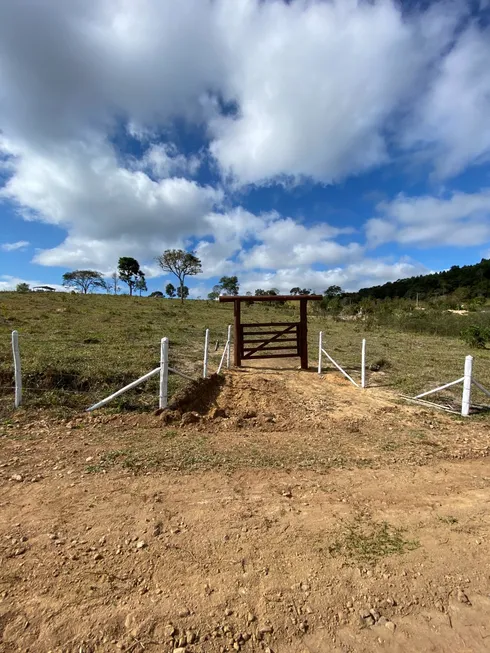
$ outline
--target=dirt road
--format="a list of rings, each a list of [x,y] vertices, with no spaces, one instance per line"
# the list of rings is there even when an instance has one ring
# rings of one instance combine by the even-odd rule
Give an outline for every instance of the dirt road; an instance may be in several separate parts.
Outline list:
[[[0,542],[0,650],[37,652],[154,651],[268,651],[291,653],[388,651],[481,652],[490,650],[490,480],[488,423],[479,419],[470,423],[399,404],[383,390],[361,395],[338,378],[272,371],[232,373],[196,421],[185,426],[162,424],[162,416],[111,415],[60,420],[46,414],[20,414],[2,427]]]

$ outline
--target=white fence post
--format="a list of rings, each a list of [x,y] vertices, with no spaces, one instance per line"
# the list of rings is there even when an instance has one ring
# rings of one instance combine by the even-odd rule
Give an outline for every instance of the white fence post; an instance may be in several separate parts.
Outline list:
[[[463,380],[463,388],[462,403],[461,416],[468,416],[470,411],[471,397],[472,371],[473,357],[469,355],[465,359],[464,375]]]
[[[206,329],[205,336],[204,358],[203,367],[203,378],[207,378],[207,369],[208,359],[209,337],[209,329]]]
[[[227,341],[227,369],[229,369],[231,364],[231,329],[232,329],[231,325],[228,326]]]
[[[366,355],[366,339],[363,339],[362,341],[361,372],[361,387],[364,388],[366,387],[365,378]]]
[[[322,359],[323,339],[323,333],[324,332],[320,331],[319,336],[319,346],[318,367],[318,374],[321,375],[322,371]]]
[[[168,399],[168,357],[169,339],[166,337],[161,339],[160,375],[159,396],[159,408],[163,409],[167,407]]]
[[[21,405],[22,401],[22,388],[21,365],[20,353],[18,339],[18,333],[15,329],[12,333],[12,346],[14,365],[15,387],[15,398],[14,405],[16,409]]]

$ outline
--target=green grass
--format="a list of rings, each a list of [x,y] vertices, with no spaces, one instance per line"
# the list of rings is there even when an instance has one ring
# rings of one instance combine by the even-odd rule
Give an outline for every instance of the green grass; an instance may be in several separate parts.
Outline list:
[[[330,554],[334,556],[340,555],[357,562],[375,563],[380,559],[390,555],[401,554],[416,549],[419,545],[418,541],[405,539],[402,529],[393,527],[386,522],[378,523],[363,515],[358,515],[349,523],[343,526],[336,540],[329,548]]]
[[[216,370],[226,336],[226,328],[233,320],[233,305],[209,301],[188,301],[182,306],[179,301],[122,296],[90,295],[86,296],[56,293],[0,293],[0,410],[10,411],[13,395],[13,380],[10,338],[13,328],[19,331],[26,405],[63,409],[83,409],[158,365],[160,340],[164,335],[170,338],[170,364],[197,377],[201,373],[205,327],[210,328],[210,371]],[[462,376],[465,355],[471,353],[475,356],[474,375],[480,382],[490,388],[490,349],[471,351],[459,339],[440,336],[411,334],[378,328],[368,331],[363,321],[338,321],[320,314],[317,306],[311,304],[309,319],[309,344],[310,366],[316,366],[319,329],[324,331],[324,347],[350,374],[359,375],[361,338],[367,337],[367,363],[385,360],[382,371],[372,375],[372,381],[405,393],[414,394]],[[156,408],[157,380],[153,379],[111,404],[109,411]],[[257,305],[242,307],[242,319],[249,322],[294,321],[299,318],[297,305],[281,307]],[[170,392],[174,391],[180,383],[176,376],[170,376]],[[296,367],[299,361],[285,359],[284,364]],[[214,352],[215,340],[220,340],[220,351]],[[332,366],[324,366],[331,373]]]

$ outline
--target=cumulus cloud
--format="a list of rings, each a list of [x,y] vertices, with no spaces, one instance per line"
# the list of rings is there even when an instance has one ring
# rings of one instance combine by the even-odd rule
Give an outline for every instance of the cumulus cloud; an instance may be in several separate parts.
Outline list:
[[[329,285],[338,285],[347,291],[353,291],[358,289],[416,275],[425,274],[429,272],[425,266],[415,261],[405,259],[395,262],[389,262],[372,259],[366,259],[358,263],[353,263],[343,267],[339,266],[328,270],[319,270],[300,268],[280,268],[272,272],[266,273],[248,272],[241,280],[241,292],[253,292],[258,288],[276,288],[282,293],[288,293],[292,287],[298,286],[310,288],[317,292],[322,293]]]
[[[18,242],[0,244],[0,250],[7,252],[17,251],[26,249],[29,245],[30,243],[27,241],[16,241]]]
[[[391,2],[359,2],[352,0],[333,2],[278,2],[262,3],[237,0],[232,3],[222,3],[220,20],[226,40],[227,58],[232,69],[227,86],[228,98],[237,104],[237,115],[219,115],[210,123],[214,139],[211,150],[224,171],[242,183],[260,183],[283,175],[292,176],[299,180],[304,176],[330,183],[346,176],[358,173],[387,161],[389,157],[386,130],[394,113],[415,99],[413,94],[421,84],[427,69],[449,43],[459,14],[451,7],[433,8],[421,16],[404,17],[396,4]]]
[[[427,92],[423,97],[415,110],[411,126],[404,135],[403,144],[425,150],[428,157],[434,161],[436,175],[442,178],[454,176],[471,164],[488,162],[490,158],[490,29],[483,30],[474,23],[463,33],[450,52],[438,62],[437,71]]]
[[[63,292],[67,292],[67,289],[62,286],[63,285],[48,283],[50,284],[37,280],[28,280],[10,275],[0,275],[0,291],[11,291],[15,290],[18,284],[23,283],[27,283],[30,287],[32,289],[38,286],[48,285],[49,287],[53,288],[57,291]]]
[[[201,218],[222,201],[223,195],[221,190],[180,177],[169,177],[156,181],[143,171],[129,169],[120,165],[113,148],[103,141],[94,140],[90,142],[58,146],[48,154],[12,144],[8,150],[15,159],[16,171],[0,192],[0,197],[17,203],[27,220],[36,219],[65,228],[70,234],[63,243],[54,248],[38,252],[34,260],[44,265],[79,266],[92,264],[98,266],[113,265],[120,253],[130,251],[145,259],[158,254],[167,246],[180,245],[193,233],[198,231]]]
[[[377,208],[380,216],[367,221],[366,234],[371,247],[394,241],[408,245],[422,246],[447,245],[460,247],[482,245],[490,240],[490,188],[474,194],[455,192],[444,198],[428,196],[410,197],[401,194],[393,201],[380,203]]]
[[[298,269],[316,279],[318,265],[347,270],[346,284],[360,277],[365,248],[357,242],[338,241],[347,231],[324,224],[311,226],[286,216],[234,207],[233,185],[298,183],[306,178],[328,184],[391,160],[393,145],[412,154],[424,154],[440,176],[450,176],[468,166],[488,160],[490,151],[489,25],[465,18],[466,2],[437,2],[427,9],[405,12],[395,0],[360,2],[356,0],[212,0],[140,0],[46,0],[42,4],[21,0],[0,3],[0,162],[8,178],[0,197],[14,204],[24,220],[36,220],[60,227],[67,235],[58,245],[36,252],[34,262],[47,266],[94,267],[109,273],[120,255],[131,254],[146,264],[149,275],[158,273],[151,259],[167,247],[196,247],[209,276],[240,270],[253,276],[257,268],[289,279]],[[440,218],[452,224],[451,236],[431,217],[422,225],[399,217],[399,210],[412,200],[402,197],[378,207],[378,215],[366,225],[371,244],[394,240],[414,244],[442,242],[471,244],[486,238],[487,230],[480,209],[469,210],[459,218]],[[418,198],[417,210],[441,211],[439,198]],[[183,126],[189,142],[174,140],[176,123]],[[127,137],[138,141],[136,152],[123,146]],[[394,264],[382,264],[380,274],[395,274]],[[372,261],[364,279],[376,278]],[[192,141],[196,131],[206,135],[197,144]]]

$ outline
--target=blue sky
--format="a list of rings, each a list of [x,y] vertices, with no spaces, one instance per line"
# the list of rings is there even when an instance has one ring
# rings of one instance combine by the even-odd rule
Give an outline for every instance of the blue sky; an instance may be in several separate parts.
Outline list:
[[[46,0],[40,4],[19,0],[0,4],[0,290],[12,288],[20,281],[58,285],[67,269],[94,269],[110,276],[120,256],[136,256],[146,271],[150,290],[162,289],[171,278],[161,276],[154,258],[168,247],[195,248],[203,263],[203,274],[190,280],[191,296],[205,296],[222,274],[238,274],[243,292],[267,286],[286,292],[295,285],[321,291],[335,283],[348,290],[448,267],[474,263],[490,255],[490,0],[422,2],[335,0],[147,0],[138,4],[119,0]]]

